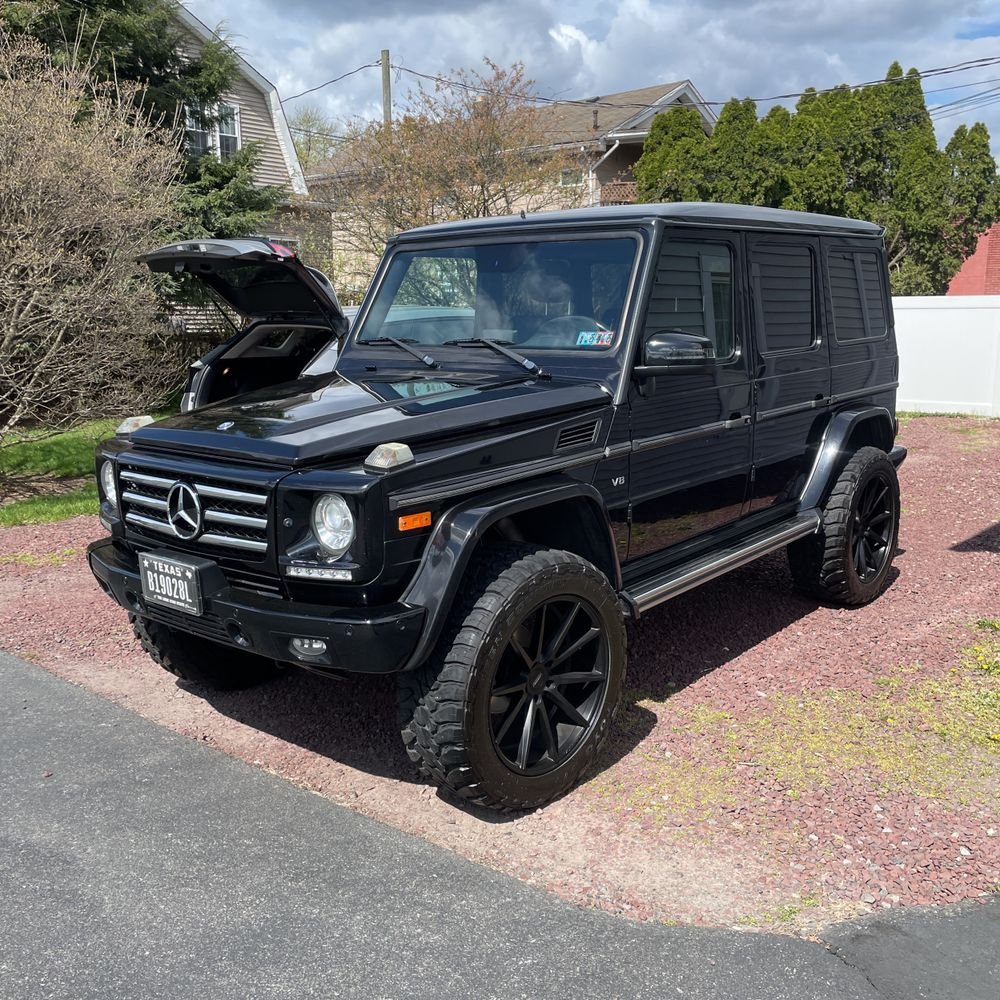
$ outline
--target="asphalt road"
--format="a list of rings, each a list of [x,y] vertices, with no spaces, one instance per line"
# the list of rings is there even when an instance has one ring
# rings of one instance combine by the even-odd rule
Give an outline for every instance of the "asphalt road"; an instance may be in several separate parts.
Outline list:
[[[1000,906],[996,900],[940,912],[907,912],[833,928],[828,947],[777,935],[637,924],[583,910],[352,812],[175,734],[0,652],[0,996],[1,1000],[194,998],[421,997],[528,998],[683,997],[716,1000],[851,1000],[857,998],[996,1000],[1000,995]]]

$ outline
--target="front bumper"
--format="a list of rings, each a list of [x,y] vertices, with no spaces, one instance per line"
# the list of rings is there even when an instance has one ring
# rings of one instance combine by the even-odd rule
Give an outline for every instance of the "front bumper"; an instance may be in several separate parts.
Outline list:
[[[230,588],[218,566],[202,574],[204,614],[197,616],[147,603],[143,600],[136,556],[116,546],[110,538],[91,543],[87,551],[90,568],[104,591],[126,610],[196,636],[271,658],[312,668],[373,674],[392,673],[401,669],[413,653],[421,634],[426,609],[398,603],[378,608],[336,608],[284,601]],[[322,657],[302,657],[292,654],[288,643],[295,636],[325,640],[328,649]]]

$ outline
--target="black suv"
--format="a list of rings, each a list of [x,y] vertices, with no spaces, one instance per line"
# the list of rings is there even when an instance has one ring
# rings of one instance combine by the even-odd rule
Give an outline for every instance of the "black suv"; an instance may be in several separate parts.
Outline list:
[[[103,521],[112,536],[89,546],[90,566],[103,589],[128,611],[139,639],[154,660],[183,679],[217,687],[247,686],[292,663],[322,673],[397,673],[404,748],[423,775],[480,805],[515,809],[539,806],[571,787],[602,747],[620,699],[626,662],[625,619],[784,546],[796,585],[823,600],[851,606],[870,601],[884,588],[896,547],[899,515],[897,469],[906,451],[894,445],[897,362],[881,228],[862,221],[728,205],[664,203],[432,225],[393,238],[350,333],[332,289],[283,248],[260,241],[206,242],[169,246],[147,258],[155,269],[199,275],[247,319],[243,331],[194,370],[192,410],[104,443],[97,458]]]

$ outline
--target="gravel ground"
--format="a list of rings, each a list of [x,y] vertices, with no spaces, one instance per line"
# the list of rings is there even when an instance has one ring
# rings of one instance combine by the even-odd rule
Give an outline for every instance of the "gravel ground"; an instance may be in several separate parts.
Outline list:
[[[577,902],[642,920],[785,929],[806,934],[832,919],[881,908],[982,896],[1000,885],[1000,678],[977,668],[976,655],[996,656],[992,636],[972,627],[978,619],[1000,616],[1000,422],[960,418],[913,418],[900,434],[911,453],[901,471],[903,511],[897,570],[887,594],[866,608],[848,611],[821,606],[792,592],[783,557],[771,557],[679,598],[645,617],[631,637],[628,695],[614,740],[592,779],[547,809],[512,819],[457,807],[413,778],[397,739],[392,682],[388,680],[332,682],[297,671],[255,691],[224,695],[180,686],[139,652],[121,611],[100,593],[87,570],[82,549],[102,531],[95,518],[77,518],[60,524],[0,530],[0,646],[158,722],[354,809]]]

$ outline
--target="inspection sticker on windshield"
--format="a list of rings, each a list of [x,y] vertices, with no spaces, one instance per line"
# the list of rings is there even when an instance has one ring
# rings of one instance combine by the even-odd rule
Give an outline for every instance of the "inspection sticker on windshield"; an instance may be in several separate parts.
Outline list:
[[[613,331],[582,331],[578,333],[576,346],[611,346],[614,335]]]

